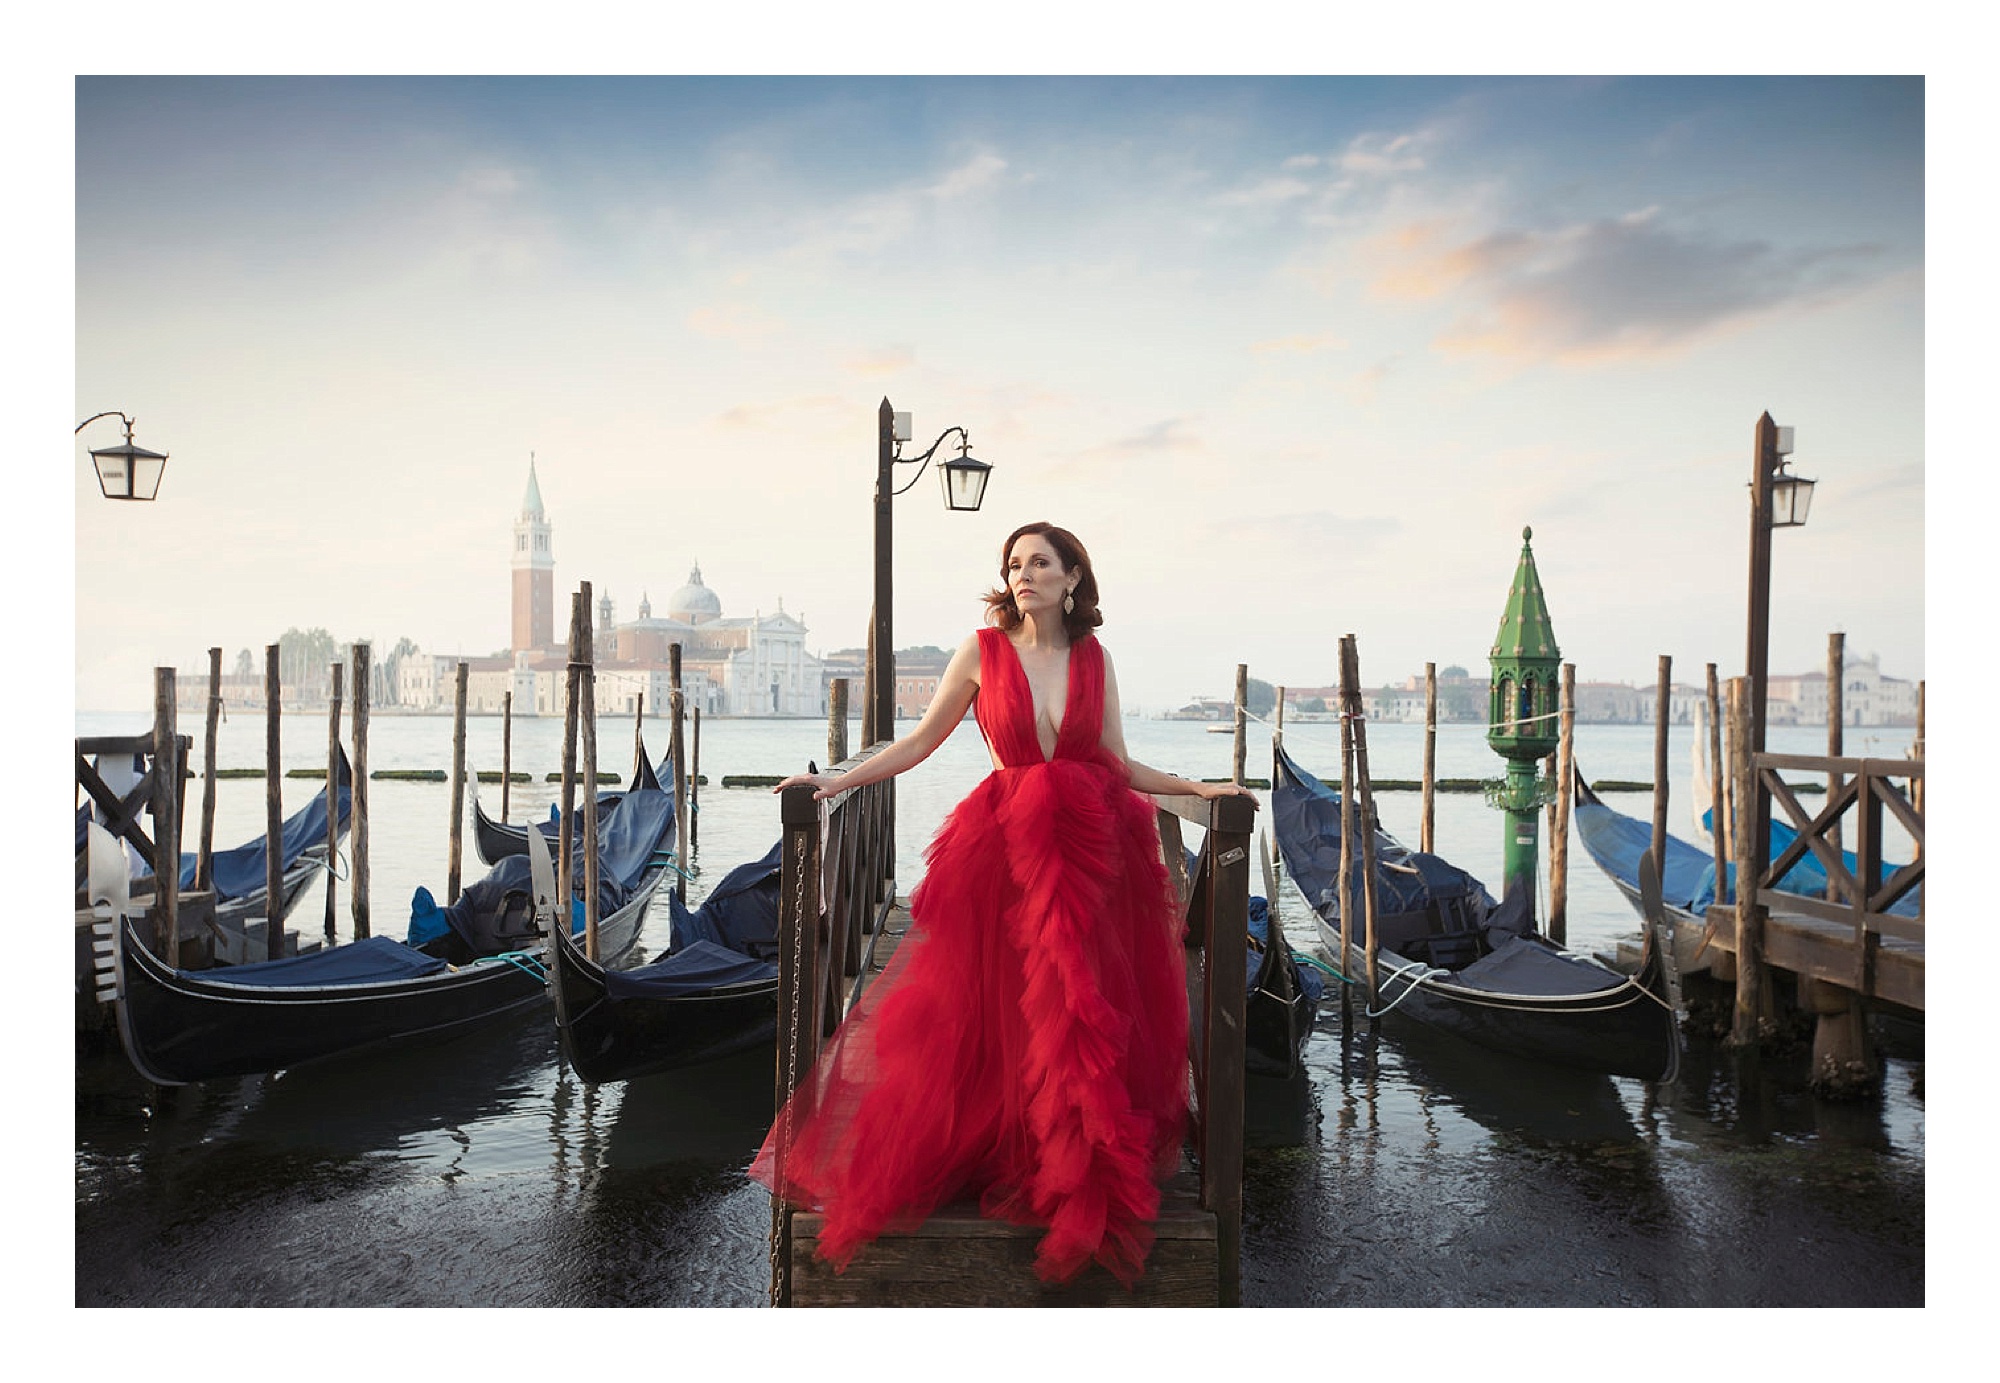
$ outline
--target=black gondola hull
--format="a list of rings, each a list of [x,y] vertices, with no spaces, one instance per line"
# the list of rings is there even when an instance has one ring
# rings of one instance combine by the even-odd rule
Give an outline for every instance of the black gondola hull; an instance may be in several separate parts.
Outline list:
[[[562,1052],[580,1078],[591,1084],[603,1084],[713,1061],[757,1047],[774,1046],[777,1010],[777,982],[743,984],[677,997],[616,997],[607,992],[603,967],[588,960],[573,940],[558,938],[550,971]]]
[[[1650,953],[1639,973],[1616,987],[1560,996],[1496,995],[1462,984],[1392,952],[1378,953],[1378,1012],[1421,1023],[1493,1050],[1574,1069],[1655,1081],[1671,1079],[1678,1065],[1678,1035],[1672,1015],[1662,999],[1658,959]],[[1320,939],[1330,955],[1341,955],[1338,922],[1319,918]],[[1360,980],[1368,972],[1364,948],[1354,944],[1347,951],[1347,972]]]
[[[231,983],[227,967],[211,971],[176,971],[149,952],[128,918],[122,925],[118,955],[118,1025],[130,1061],[147,1080],[169,1085],[280,1070],[333,1056],[447,1037],[472,1026],[547,1000],[547,983],[538,958],[494,960],[429,975],[370,983],[274,987]],[[655,870],[619,912],[600,921],[600,945],[607,956],[623,957],[636,943],[646,910],[665,870]]]

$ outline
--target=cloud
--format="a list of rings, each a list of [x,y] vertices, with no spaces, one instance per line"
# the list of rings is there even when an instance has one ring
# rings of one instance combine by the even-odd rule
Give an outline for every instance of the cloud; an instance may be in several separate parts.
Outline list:
[[[846,359],[845,368],[862,376],[878,377],[893,374],[915,365],[915,350],[907,345],[894,345],[858,353]]]
[[[1006,159],[990,153],[980,153],[958,167],[951,170],[940,180],[927,189],[928,195],[939,200],[949,200],[964,196],[994,185],[1008,166]]]
[[[1255,354],[1310,354],[1324,351],[1348,349],[1350,343],[1345,339],[1320,332],[1316,335],[1294,334],[1253,343],[1250,350]]]
[[[752,306],[732,304],[697,307],[688,314],[687,327],[696,334],[713,339],[740,341],[751,341],[765,339],[783,329],[783,322]]]
[[[1548,230],[1504,229],[1456,242],[1440,222],[1413,222],[1371,242],[1365,249],[1376,265],[1371,289],[1383,299],[1449,299],[1460,306],[1457,315],[1434,343],[1446,353],[1557,359],[1575,363],[1673,353],[1711,334],[1784,309],[1817,306],[1851,295],[1879,276],[1870,270],[1882,250],[1873,244],[1786,250],[1760,240],[1735,240],[1678,231],[1662,224],[1657,207]]]
[[[1109,443],[1097,450],[1106,453],[1125,455],[1155,453],[1169,451],[1199,450],[1204,444],[1200,437],[1190,432],[1187,421],[1181,418],[1170,418],[1147,426],[1134,433]]]
[[[1245,188],[1220,194],[1214,200],[1218,205],[1251,207],[1280,205],[1313,195],[1316,189],[1313,185],[1295,177],[1269,178]]]
[[[792,427],[804,423],[850,419],[853,413],[853,401],[845,395],[809,395],[761,403],[735,405],[718,415],[717,420],[724,427],[742,430]]]
[[[1338,159],[1338,166],[1348,174],[1378,176],[1424,170],[1426,164],[1422,151],[1432,137],[1425,133],[1407,133],[1391,136],[1370,132],[1353,138]]]

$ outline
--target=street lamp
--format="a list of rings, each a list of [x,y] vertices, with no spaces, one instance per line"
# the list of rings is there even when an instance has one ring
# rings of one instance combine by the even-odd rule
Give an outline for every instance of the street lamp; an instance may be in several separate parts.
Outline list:
[[[885,396],[878,411],[878,470],[875,490],[874,605],[871,623],[871,659],[868,671],[870,684],[864,710],[863,742],[870,743],[890,737],[894,719],[894,673],[892,603],[892,505],[894,496],[908,490],[921,478],[922,470],[948,438],[959,437],[959,455],[938,465],[944,502],[948,510],[967,512],[979,510],[991,467],[971,456],[969,434],[962,426],[948,427],[923,453],[906,458],[900,455],[901,446],[911,439],[911,413],[896,411]],[[918,466],[917,473],[899,490],[894,487],[894,468],[897,464]]]
[[[84,427],[104,417],[119,417],[125,425],[125,441],[122,446],[92,449],[91,454],[104,496],[109,499],[132,501],[154,501],[168,456],[136,446],[133,441],[134,420],[117,411],[106,411],[92,416],[76,426],[75,433],[80,434]]]

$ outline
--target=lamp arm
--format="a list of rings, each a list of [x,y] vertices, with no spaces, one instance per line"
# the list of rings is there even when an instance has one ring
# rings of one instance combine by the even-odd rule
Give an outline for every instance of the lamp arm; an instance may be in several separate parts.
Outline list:
[[[76,425],[75,434],[79,434],[83,429],[91,423],[105,417],[114,416],[119,417],[126,427],[128,437],[135,425],[135,420],[116,410],[111,410],[98,413]]]
[[[921,454],[909,458],[897,457],[892,458],[894,464],[916,464],[919,468],[908,484],[892,492],[892,497],[907,492],[921,479],[925,469],[939,447],[952,435],[957,434],[964,438],[965,446],[969,447],[969,434],[964,427],[956,425],[948,428]]]

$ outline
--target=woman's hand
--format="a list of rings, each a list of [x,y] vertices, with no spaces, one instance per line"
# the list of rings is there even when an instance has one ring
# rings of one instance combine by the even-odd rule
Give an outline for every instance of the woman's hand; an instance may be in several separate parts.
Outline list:
[[[803,785],[813,786],[815,800],[825,800],[844,790],[842,785],[845,774],[809,773],[789,776],[780,782],[773,790],[774,794],[782,793],[788,787]]]
[[[1195,795],[1204,800],[1214,800],[1228,796],[1239,796],[1247,798],[1250,802],[1253,810],[1260,807],[1260,803],[1254,792],[1248,788],[1230,781],[1217,783],[1199,782],[1194,783],[1192,789]]]

